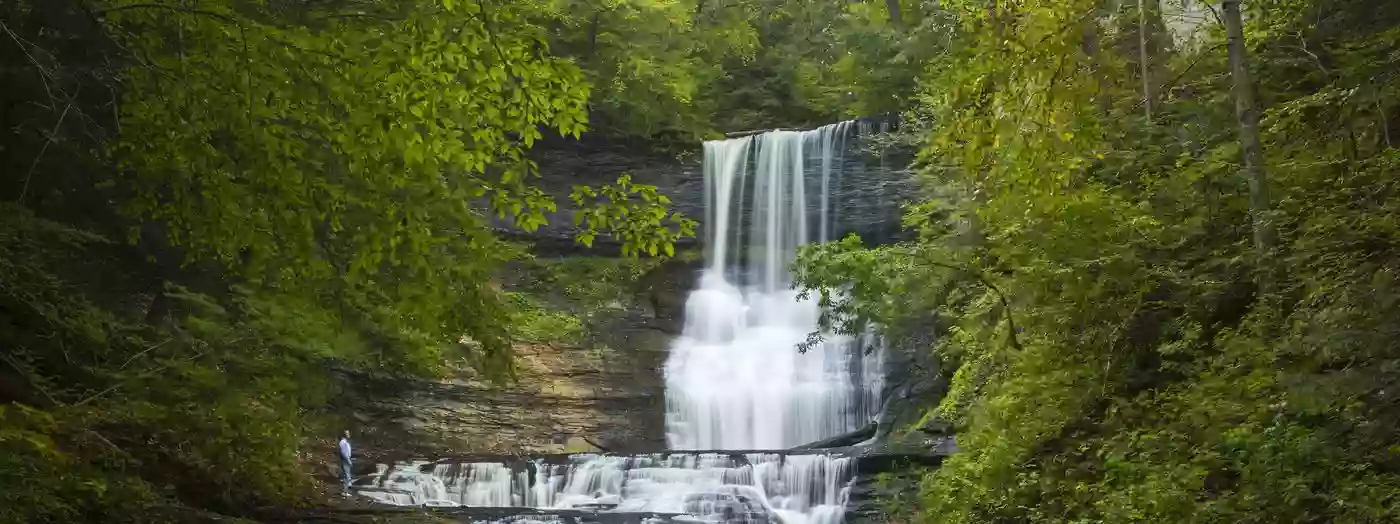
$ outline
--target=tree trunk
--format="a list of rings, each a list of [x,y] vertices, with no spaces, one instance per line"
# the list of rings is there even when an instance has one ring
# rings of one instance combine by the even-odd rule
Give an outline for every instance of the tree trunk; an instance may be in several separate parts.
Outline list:
[[[166,280],[162,279],[155,283],[155,289],[152,295],[152,300],[147,309],[144,320],[145,324],[155,327],[163,326],[170,317],[173,305],[166,291]]]
[[[902,15],[900,5],[900,0],[884,0],[889,13],[890,20],[893,26],[902,29],[903,25]]]
[[[1228,59],[1234,84],[1233,88],[1240,131],[1240,143],[1244,166],[1249,183],[1250,208],[1253,228],[1253,243],[1259,259],[1260,269],[1257,279],[1261,292],[1268,292],[1272,286],[1270,257],[1275,241],[1268,182],[1263,161],[1262,146],[1259,128],[1260,110],[1257,104],[1254,84],[1248,69],[1248,57],[1244,39],[1239,0],[1223,0],[1223,14],[1227,35]]]
[[[1083,36],[1083,51],[1088,58],[1091,72],[1097,83],[1097,92],[1095,99],[1101,117],[1108,117],[1111,110],[1111,100],[1109,90],[1109,83],[1101,53],[1099,16],[1096,12],[1085,25]]]
[[[1140,72],[1143,90],[1142,94],[1146,117],[1149,121],[1153,119],[1155,98],[1150,73],[1150,55],[1148,46],[1149,40],[1146,23],[1147,19],[1146,0],[1138,0],[1139,20],[1139,50]]]
[[[1374,103],[1378,113],[1378,123],[1381,131],[1382,145],[1384,149],[1389,149],[1393,147],[1391,136],[1389,129],[1389,119],[1385,110],[1384,105],[1378,97]]]
[[[597,40],[600,23],[600,11],[595,11],[591,17],[589,29],[589,55],[590,61],[597,53]]]

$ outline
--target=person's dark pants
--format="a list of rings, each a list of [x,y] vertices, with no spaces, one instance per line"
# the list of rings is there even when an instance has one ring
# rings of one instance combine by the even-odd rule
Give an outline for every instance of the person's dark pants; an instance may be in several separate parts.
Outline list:
[[[352,461],[348,458],[342,458],[340,462],[342,477],[342,490],[348,493],[352,480],[352,476],[351,472],[352,468]]]

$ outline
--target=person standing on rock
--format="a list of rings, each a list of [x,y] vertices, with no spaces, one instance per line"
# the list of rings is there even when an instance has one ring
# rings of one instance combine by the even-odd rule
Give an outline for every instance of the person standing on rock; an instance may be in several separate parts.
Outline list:
[[[339,441],[337,451],[340,461],[342,481],[342,494],[348,496],[352,478],[351,474],[352,464],[352,459],[351,448],[349,440],[350,433],[347,429],[343,434]]]

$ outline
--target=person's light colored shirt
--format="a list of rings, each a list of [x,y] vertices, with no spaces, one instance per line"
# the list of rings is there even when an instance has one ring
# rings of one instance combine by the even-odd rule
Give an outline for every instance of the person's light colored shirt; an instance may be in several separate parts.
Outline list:
[[[351,455],[351,449],[350,444],[346,438],[342,437],[339,442],[339,449],[341,458],[346,460],[350,459]]]

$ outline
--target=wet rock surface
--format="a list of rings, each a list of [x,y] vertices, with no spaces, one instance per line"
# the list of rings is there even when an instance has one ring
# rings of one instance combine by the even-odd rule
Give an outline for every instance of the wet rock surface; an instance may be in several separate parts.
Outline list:
[[[388,462],[410,456],[440,456],[465,453],[533,454],[596,451],[653,451],[665,449],[664,367],[670,340],[680,332],[686,291],[692,286],[697,262],[679,257],[661,264],[639,278],[621,301],[595,317],[585,339],[571,344],[523,343],[515,345],[517,378],[512,384],[490,384],[463,368],[442,381],[341,373],[339,408],[350,419],[356,456],[368,467],[375,462]],[[334,449],[329,440],[323,449]]]
[[[883,405],[877,424],[876,439],[882,442],[915,444],[928,435],[914,431],[926,425],[939,423],[928,414],[936,407],[948,390],[949,384],[943,372],[943,364],[934,350],[940,333],[938,318],[921,319],[915,326],[900,326],[900,337],[889,341],[886,354],[886,372],[884,388],[881,394]],[[938,437],[952,435],[950,426],[945,432],[933,436]]]
[[[353,489],[362,505],[365,498],[384,502],[353,509],[383,509],[391,514],[405,507],[477,506],[460,513],[442,514],[474,521],[514,522],[517,516],[535,522],[611,522],[626,518],[647,520],[683,512],[707,522],[759,524],[785,522],[835,523],[842,517],[849,522],[878,515],[915,485],[921,473],[936,467],[952,449],[947,438],[935,446],[875,444],[804,450],[714,450],[676,451],[637,455],[611,454],[547,454],[531,456],[476,454],[407,461],[379,467],[379,472],[356,479]],[[725,478],[725,485],[694,484],[697,478]]]
[[[673,201],[672,208],[701,223],[697,238],[705,238],[705,186],[699,145],[681,156],[656,152],[644,144],[610,141],[586,136],[580,140],[550,139],[538,143],[530,152],[539,169],[538,185],[559,202],[559,210],[551,215],[549,224],[529,236],[552,243],[571,244],[574,231],[572,206],[569,195],[575,185],[598,185],[612,183],[623,173],[631,173],[634,183],[654,185]],[[848,155],[842,157],[832,181],[832,201],[841,203],[833,239],[854,231],[870,241],[884,243],[900,238],[900,205],[914,197],[915,185],[908,167],[913,157],[906,152],[870,153],[860,147],[860,130],[852,134]],[[879,121],[863,131],[873,135],[879,128]],[[511,229],[506,222],[497,220],[496,224],[503,232]]]
[[[510,386],[493,386],[464,371],[447,380],[433,381],[344,374],[342,406],[355,419],[356,474],[375,474],[378,465],[425,458],[433,463],[500,462],[518,471],[567,461],[570,453],[587,452],[615,455],[665,450],[664,366],[670,341],[681,332],[686,296],[694,288],[699,263],[693,258],[669,262],[640,278],[632,296],[585,342],[576,345],[518,344],[519,381]],[[782,454],[838,454],[854,458],[854,474],[846,510],[847,522],[872,520],[904,490],[917,490],[918,473],[938,466],[944,456],[956,449],[949,431],[922,417],[946,389],[928,340],[905,341],[889,348],[883,411],[876,425]],[[676,209],[703,224],[705,191],[699,157],[679,158],[648,152],[634,145],[582,142],[546,142],[532,153],[539,165],[544,189],[558,199],[561,210],[544,229],[525,235],[498,223],[505,234],[532,243],[536,253],[565,260],[575,256],[615,256],[618,247],[603,239],[591,249],[574,244],[568,194],[574,185],[610,183],[624,172],[632,172],[634,182],[655,185],[673,200]],[[842,158],[844,176],[834,185],[842,210],[834,236],[854,231],[875,244],[899,239],[899,204],[913,196],[913,179],[904,168],[909,159],[857,153]],[[420,522],[522,522],[677,522],[676,515],[587,509],[541,510],[526,508],[397,508],[378,505],[303,516],[287,522]],[[751,452],[723,451],[737,457]],[[692,241],[681,247],[698,249]]]
[[[948,389],[948,382],[941,362],[934,350],[940,331],[938,318],[919,319],[913,326],[898,326],[899,336],[887,341],[885,386],[881,394],[883,406],[874,428],[865,428],[873,437],[866,451],[869,455],[852,481],[844,520],[846,524],[886,523],[895,515],[906,514],[917,507],[921,480],[940,466],[944,458],[958,451],[953,426],[932,415]]]
[[[555,451],[584,451],[612,445],[654,445],[661,419],[646,417],[653,411],[659,384],[634,378],[630,369],[620,371],[605,365],[614,355],[612,350],[534,345],[517,346],[520,383],[502,387],[467,378],[438,381],[349,377],[360,393],[377,392],[356,398],[355,412],[362,421],[356,434],[357,455],[375,461],[416,453],[474,450],[519,453]],[[651,365],[660,365],[660,357],[641,352],[628,358],[655,360]],[[633,365],[643,367],[649,363],[642,361]]]
[[[680,514],[645,512],[615,512],[559,509],[555,510],[544,510],[531,508],[402,508],[378,506],[370,508],[301,511],[291,512],[265,519],[266,523],[291,524],[331,524],[426,523],[571,524],[666,524],[673,522],[694,522],[693,518],[684,520]]]

